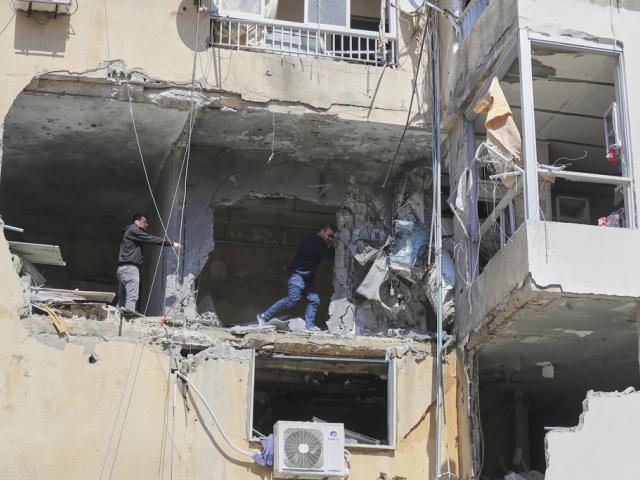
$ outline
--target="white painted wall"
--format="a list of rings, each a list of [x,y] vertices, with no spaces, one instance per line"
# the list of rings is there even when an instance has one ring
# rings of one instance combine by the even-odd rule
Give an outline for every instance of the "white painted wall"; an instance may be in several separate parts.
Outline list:
[[[640,435],[640,392],[622,393],[604,393],[590,391],[584,403],[584,411],[581,417],[581,424],[572,431],[551,431],[546,436],[548,466],[545,480],[584,480],[631,479],[640,478],[640,462],[638,458],[638,439]]]

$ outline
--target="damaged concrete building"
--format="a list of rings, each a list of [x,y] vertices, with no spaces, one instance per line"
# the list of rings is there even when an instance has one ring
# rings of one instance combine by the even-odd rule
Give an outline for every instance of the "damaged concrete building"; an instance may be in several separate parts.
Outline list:
[[[379,480],[433,478],[535,480],[601,478],[608,472],[632,479],[638,464],[628,446],[640,425],[624,418],[637,412],[639,288],[633,278],[638,243],[632,148],[640,139],[633,129],[637,61],[632,55],[640,4],[631,0],[458,0],[423,2],[408,0],[199,0],[149,1],[15,0],[0,8],[0,116],[0,231],[0,417],[6,433],[0,442],[0,468],[5,478],[342,478]],[[301,310],[259,326],[255,316],[286,291],[287,265],[304,236],[335,222],[339,239],[333,262],[323,262],[315,278],[321,299],[317,332],[306,332]],[[147,211],[155,234],[183,243],[181,251],[149,247],[141,276],[140,317],[125,316],[113,306],[121,228],[136,211]]]

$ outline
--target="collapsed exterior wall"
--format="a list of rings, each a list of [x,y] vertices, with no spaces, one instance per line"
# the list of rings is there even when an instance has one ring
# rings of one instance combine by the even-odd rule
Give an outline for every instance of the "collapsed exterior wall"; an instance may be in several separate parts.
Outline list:
[[[227,479],[261,478],[270,472],[251,463],[229,450],[193,393],[177,394],[173,418],[174,385],[170,357],[163,345],[171,344],[171,333],[148,319],[146,323],[125,324],[120,337],[116,321],[95,322],[80,318],[67,320],[69,336],[61,339],[44,317],[19,320],[16,313],[21,301],[21,289],[9,257],[6,241],[0,236],[0,273],[4,287],[0,293],[0,395],[3,407],[0,412],[5,434],[0,441],[0,465],[8,478],[86,478],[88,472],[100,478],[117,477],[158,478],[174,475],[178,478],[210,478],[212,474]],[[220,329],[174,330],[173,345],[201,352],[186,359],[190,379],[200,388],[230,436],[245,449],[255,448],[247,439],[252,351],[315,355],[381,357],[388,354],[397,361],[397,416],[395,449],[381,451],[351,447],[351,479],[422,478],[432,475],[435,467],[432,460],[435,443],[435,365],[430,345],[406,339],[315,337],[255,333],[242,339]],[[465,478],[457,448],[459,435],[456,416],[460,385],[455,354],[450,354],[445,371],[445,403],[449,416],[447,422],[450,460],[458,477]],[[34,463],[33,450],[42,452]]]
[[[636,440],[640,434],[640,420],[638,413],[640,406],[640,393],[631,388],[623,392],[599,392],[589,391],[583,403],[583,412],[580,418],[580,424],[575,428],[563,430],[551,430],[546,436],[547,467],[546,480],[599,480],[605,478],[637,478],[638,465]]]

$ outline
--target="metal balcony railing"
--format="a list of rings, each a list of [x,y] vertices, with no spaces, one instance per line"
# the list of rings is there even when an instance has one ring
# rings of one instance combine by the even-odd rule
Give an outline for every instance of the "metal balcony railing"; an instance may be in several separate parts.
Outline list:
[[[386,33],[383,39],[378,32],[361,30],[343,29],[338,27],[330,28],[300,23],[267,19],[238,19],[227,17],[212,17],[210,39],[211,45],[218,47],[245,50],[261,51],[307,57],[323,57],[350,62],[370,64],[380,66],[396,64],[397,39]]]

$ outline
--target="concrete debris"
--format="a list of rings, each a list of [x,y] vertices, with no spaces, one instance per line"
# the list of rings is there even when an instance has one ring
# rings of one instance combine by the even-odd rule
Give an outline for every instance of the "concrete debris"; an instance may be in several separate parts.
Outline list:
[[[185,319],[177,315],[168,315],[164,320],[164,324],[171,327],[184,327],[185,325]]]
[[[398,328],[393,329],[388,329],[387,333],[389,337],[398,337],[409,338],[418,341],[428,342],[436,340],[436,334],[422,334],[411,331],[408,332],[404,329]]]
[[[428,356],[427,352],[422,351],[417,349],[412,345],[404,345],[400,346],[396,346],[386,349],[386,359],[398,359],[402,358],[408,354],[411,354],[417,362],[424,360]]]
[[[172,328],[168,329],[158,326],[154,326],[149,328],[149,334],[148,334],[150,343],[168,344],[175,343],[188,346],[198,346],[207,347],[213,344],[213,339],[208,335],[197,330],[192,330],[184,328]]]
[[[216,360],[231,361],[245,363],[251,360],[253,354],[251,350],[235,348],[230,342],[225,341],[223,342],[218,342],[195,356],[197,365],[200,359],[209,360],[211,359]]]
[[[215,312],[211,311],[207,311],[199,315],[197,319],[193,323],[202,325],[206,326],[217,327],[221,327],[222,324],[218,316]]]
[[[302,318],[298,317],[294,317],[286,320],[282,320],[277,318],[274,318],[267,322],[266,326],[275,327],[275,330],[281,332],[289,332],[300,333],[306,331],[306,323]]]
[[[192,273],[182,278],[177,275],[171,274],[166,277],[166,291],[165,306],[172,310],[171,317],[184,319],[188,323],[192,322],[197,323],[200,317],[197,311],[196,302],[195,298],[197,293],[195,286],[195,277]]]
[[[270,324],[268,325],[239,325],[233,326],[230,330],[231,333],[235,335],[243,336],[249,333],[256,332],[260,332],[275,331],[277,326]]]
[[[294,317],[294,318],[288,320],[289,330],[292,332],[300,333],[301,332],[305,332],[306,330],[306,323],[303,319],[298,317]]]
[[[356,307],[353,303],[346,299],[339,299],[335,300],[332,300],[329,306],[329,314],[330,318],[327,322],[327,326],[330,333],[342,335],[355,333],[355,311]]]

